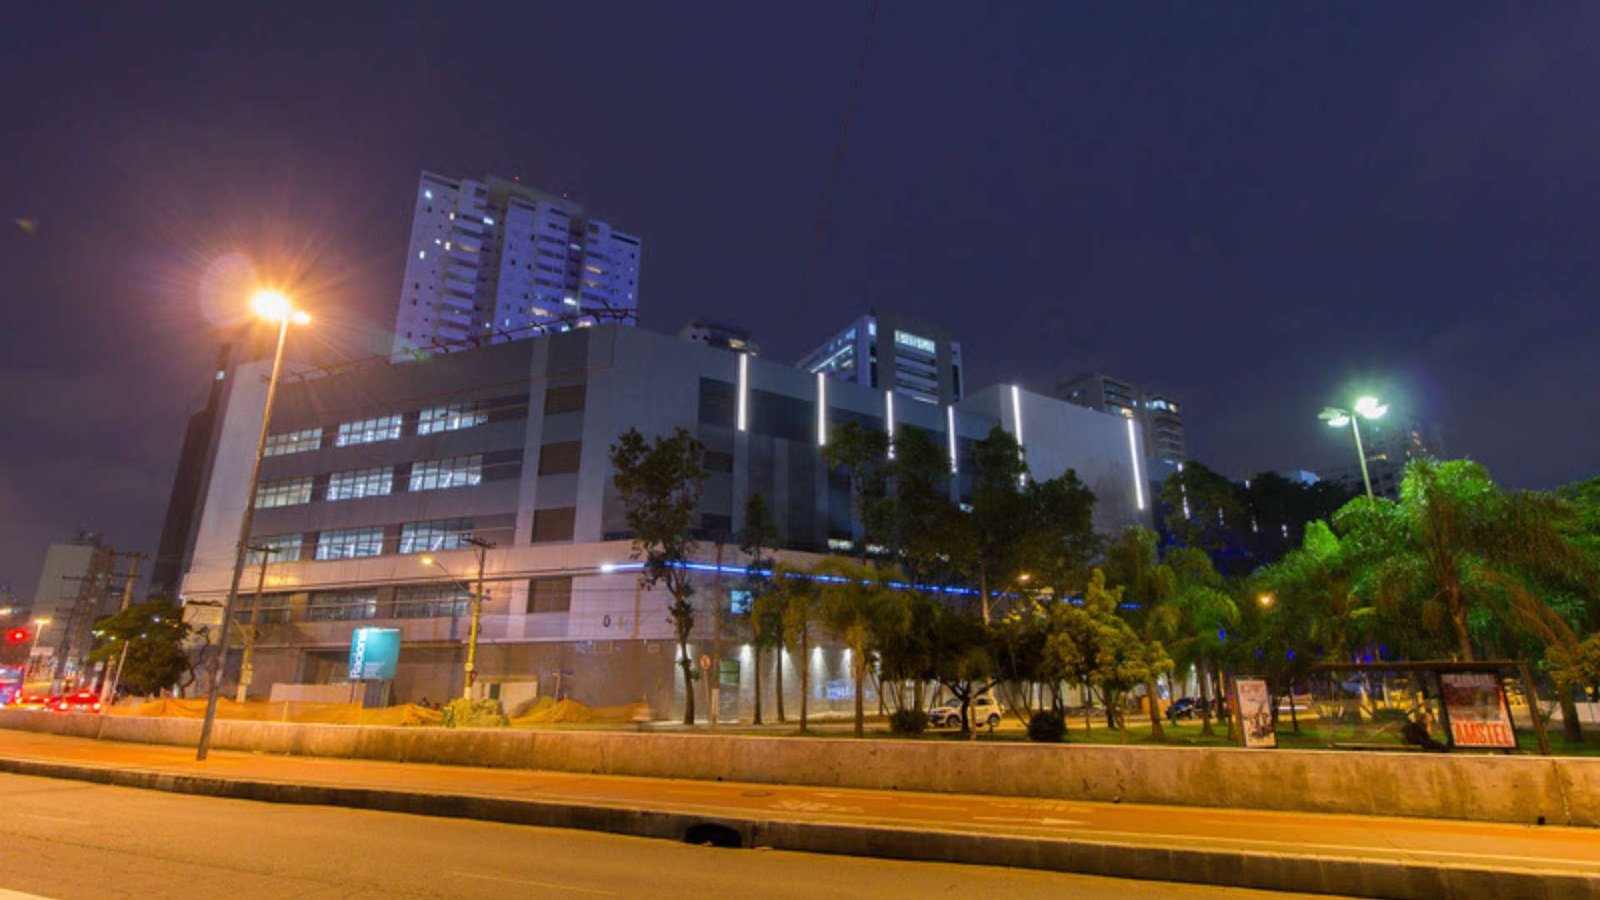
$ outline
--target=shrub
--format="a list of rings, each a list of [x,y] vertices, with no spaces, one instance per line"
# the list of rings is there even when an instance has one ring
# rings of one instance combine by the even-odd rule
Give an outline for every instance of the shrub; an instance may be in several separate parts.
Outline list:
[[[509,726],[509,721],[499,701],[495,699],[477,699],[455,698],[443,708],[443,726],[450,728],[482,728],[505,727]]]
[[[928,726],[928,717],[925,711],[910,708],[897,710],[890,715],[889,722],[892,734],[905,736],[914,736],[922,734]]]
[[[1064,716],[1058,712],[1047,710],[1034,712],[1028,723],[1027,728],[1029,739],[1035,742],[1055,743],[1064,742],[1066,735],[1066,724]]]

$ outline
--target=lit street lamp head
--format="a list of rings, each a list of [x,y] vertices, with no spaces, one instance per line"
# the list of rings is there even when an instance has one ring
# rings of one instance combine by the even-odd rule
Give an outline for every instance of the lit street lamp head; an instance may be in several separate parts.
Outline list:
[[[280,291],[268,289],[259,290],[251,299],[252,310],[259,316],[269,321],[282,324],[286,321],[299,325],[309,324],[310,317],[307,313],[294,309],[291,300]]]
[[[425,566],[431,566],[435,564],[434,558],[430,556],[424,556],[420,558],[421,564]]]
[[[1365,396],[1358,399],[1354,406],[1356,412],[1369,419],[1375,419],[1381,417],[1387,410],[1387,404],[1381,404],[1375,397]]]
[[[1263,593],[1258,596],[1258,603],[1263,607],[1270,607],[1276,598],[1270,593]]]

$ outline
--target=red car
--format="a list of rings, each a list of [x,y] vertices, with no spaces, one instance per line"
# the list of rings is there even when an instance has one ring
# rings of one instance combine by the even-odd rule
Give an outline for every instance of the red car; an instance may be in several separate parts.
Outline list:
[[[82,690],[72,693],[50,698],[48,709],[59,712],[100,712],[102,707],[100,697],[92,691]]]
[[[8,708],[23,710],[46,710],[51,708],[52,699],[41,695],[19,694],[8,704]]]

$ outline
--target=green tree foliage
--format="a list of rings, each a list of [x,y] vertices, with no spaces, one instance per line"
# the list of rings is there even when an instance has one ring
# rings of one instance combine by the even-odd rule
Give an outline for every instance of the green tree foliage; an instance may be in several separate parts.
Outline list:
[[[1553,648],[1547,660],[1549,671],[1558,688],[1564,692],[1574,689],[1586,690],[1591,700],[1600,700],[1600,632],[1595,632],[1573,648]]]
[[[127,695],[152,696],[175,685],[189,672],[190,662],[183,646],[191,630],[183,620],[182,609],[173,601],[161,599],[133,605],[99,621],[95,629],[102,639],[88,656],[92,661],[105,662],[114,667],[121,661],[121,669],[118,678],[118,692]]]
[[[904,592],[891,588],[889,570],[862,566],[836,558],[823,560],[812,572],[821,578],[819,620],[833,637],[849,649],[851,656],[850,666],[854,689],[854,733],[859,739],[864,733],[864,688],[866,675],[883,638],[903,631],[912,621],[911,605]]]
[[[1072,680],[1099,693],[1104,703],[1109,722],[1122,727],[1121,701],[1132,687],[1149,683],[1171,670],[1172,663],[1160,641],[1145,641],[1119,613],[1123,589],[1107,587],[1105,574],[1099,568],[1092,570],[1082,604],[1059,604],[1045,650],[1051,665]]]
[[[772,593],[771,569],[774,561],[771,554],[779,535],[770,509],[763,495],[753,492],[745,503],[743,527],[740,534],[740,548],[747,558],[746,585],[751,597],[749,620],[752,635],[754,696],[753,722],[762,724],[762,680],[763,656],[767,649],[781,646],[781,615],[775,604],[761,602]],[[782,690],[782,676],[780,659],[777,684],[781,722]]]
[[[672,598],[668,609],[678,645],[678,661],[685,688],[684,724],[694,724],[694,662],[689,658],[688,641],[694,626],[693,587],[687,566],[697,547],[693,534],[706,472],[703,466],[704,446],[686,430],[677,427],[672,435],[648,440],[632,427],[610,449],[613,478],[633,540],[633,552],[645,560],[640,578],[645,587],[664,586]]]
[[[867,429],[854,420],[843,423],[833,430],[826,445],[821,448],[820,455],[829,468],[841,468],[848,474],[855,521],[861,529],[860,556],[863,561],[867,560],[869,544],[881,543],[882,513],[878,503],[883,498],[888,465],[889,442],[885,432]]]

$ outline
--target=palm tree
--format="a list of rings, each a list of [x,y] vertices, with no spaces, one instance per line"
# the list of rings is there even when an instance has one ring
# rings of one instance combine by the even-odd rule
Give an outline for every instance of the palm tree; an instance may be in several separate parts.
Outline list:
[[[1575,543],[1564,525],[1562,504],[1548,495],[1500,490],[1482,465],[1466,460],[1443,462],[1420,460],[1409,463],[1399,502],[1354,500],[1337,514],[1335,522],[1348,539],[1374,544],[1373,535],[1381,537],[1382,550],[1368,555],[1359,586],[1383,602],[1416,602],[1424,626],[1446,622],[1461,661],[1475,659],[1473,624],[1476,618],[1481,629],[1497,627],[1534,639],[1546,648],[1566,655],[1575,652],[1579,640],[1571,624],[1552,605],[1549,598],[1564,593],[1593,598],[1600,593],[1600,575],[1594,559]],[[1568,739],[1581,739],[1570,692],[1562,692],[1561,701]]]
[[[885,634],[903,629],[909,624],[911,611],[906,598],[889,586],[889,573],[884,569],[865,566],[839,558],[830,558],[820,562],[812,572],[822,578],[820,593],[820,620],[832,635],[849,649],[851,656],[851,673],[854,684],[854,732],[857,739],[864,735],[864,683],[880,638]]]
[[[810,629],[817,616],[819,603],[817,582],[806,573],[791,566],[780,563],[774,566],[773,577],[776,595],[782,598],[781,617],[781,643],[797,661],[796,666],[800,676],[801,699],[800,714],[800,731],[808,730],[809,658]],[[781,672],[782,656],[779,652],[779,667]],[[781,674],[779,686],[781,691]]]

